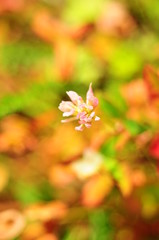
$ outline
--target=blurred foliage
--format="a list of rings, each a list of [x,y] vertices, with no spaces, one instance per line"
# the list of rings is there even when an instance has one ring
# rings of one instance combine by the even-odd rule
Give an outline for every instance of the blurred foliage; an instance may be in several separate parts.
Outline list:
[[[158,205],[159,197],[159,88],[159,0],[139,0],[128,1],[124,0],[89,0],[85,1],[65,0],[0,0],[0,131],[0,240],[113,240],[142,240],[159,239],[159,209]],[[74,90],[85,99],[88,87],[91,82],[95,96],[99,99],[99,105],[96,111],[101,121],[93,122],[92,127],[81,132],[75,131],[75,124],[72,122],[61,124],[61,113],[58,108],[59,104],[62,100],[67,100],[66,91]]]

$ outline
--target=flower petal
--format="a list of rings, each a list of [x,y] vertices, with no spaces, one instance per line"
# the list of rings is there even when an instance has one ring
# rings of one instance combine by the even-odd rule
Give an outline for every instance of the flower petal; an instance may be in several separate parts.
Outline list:
[[[74,117],[70,118],[62,120],[60,121],[63,123],[69,122],[77,120],[77,117]]]
[[[85,124],[86,128],[90,128],[91,126],[91,124],[89,123],[87,123]]]
[[[82,124],[79,126],[75,127],[75,130],[79,131],[83,131],[84,127],[84,125]]]
[[[96,116],[95,119],[95,121],[99,121],[100,119],[100,117]]]
[[[82,97],[77,94],[77,93],[73,91],[69,91],[67,92],[66,92],[68,96],[69,96],[71,100],[74,104],[78,105],[83,103],[83,101]]]
[[[98,104],[98,100],[95,96],[94,98],[94,94],[92,88],[92,83],[90,83],[88,93],[87,91],[86,99],[86,103],[89,105],[93,106],[95,108]]]
[[[95,112],[92,112],[90,115],[91,119],[92,118],[95,116]]]
[[[68,117],[74,114],[75,110],[74,109],[68,112],[65,112],[63,113],[63,117]]]
[[[86,114],[86,112],[84,110],[83,112],[79,112],[77,115],[77,118],[81,120],[85,118]]]
[[[98,105],[98,100],[94,95],[92,88],[92,84],[90,84],[89,87],[89,89],[86,95],[86,102],[83,101],[82,97],[77,94],[76,92],[72,91],[70,91],[66,92],[69,97],[70,97],[71,101],[62,101],[59,106],[59,108],[63,113],[63,117],[66,117],[73,116],[73,117],[60,121],[63,122],[63,123],[72,121],[77,120],[80,125],[75,128],[78,131],[83,131],[84,127],[90,128],[93,118],[96,122],[97,121],[101,119],[97,116],[95,116],[94,108]]]
[[[74,110],[75,108],[74,104],[70,101],[62,101],[59,106],[59,108],[58,106],[59,110],[61,110],[63,112],[69,112]]]

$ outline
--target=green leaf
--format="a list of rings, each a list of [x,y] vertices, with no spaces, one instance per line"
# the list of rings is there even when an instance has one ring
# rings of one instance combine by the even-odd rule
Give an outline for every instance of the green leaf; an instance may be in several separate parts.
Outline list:
[[[38,83],[33,85],[24,91],[24,92],[11,95],[7,95],[3,97],[0,101],[0,118],[1,118],[9,114],[15,113],[19,111],[23,112],[29,115],[30,116],[35,116],[40,113],[51,109],[56,102],[57,100],[57,94],[58,92],[59,94],[62,89],[61,85],[55,82],[47,81],[49,82],[42,83]]]
[[[33,203],[35,203],[41,200],[41,194],[38,189],[35,185],[23,182],[19,182],[15,184],[13,191],[14,196],[16,199],[17,200],[23,204],[26,205]]]
[[[147,128],[146,126],[143,126],[135,121],[130,119],[128,119],[124,120],[124,122],[125,126],[132,135],[135,136],[145,131]]]
[[[123,80],[127,80],[130,79],[142,68],[143,60],[137,49],[131,44],[133,43],[123,43],[122,45],[115,50],[110,60],[110,65],[109,67],[111,76],[117,79]]]
[[[75,81],[78,79],[79,82],[84,83],[88,85],[91,82],[95,83],[101,76],[103,72],[102,67],[100,61],[96,58],[94,56],[85,46],[85,48],[81,46],[78,48],[77,58],[75,67],[74,76]]]
[[[102,154],[108,157],[115,157],[116,153],[115,149],[115,145],[117,141],[117,137],[115,136],[116,137],[109,138],[108,141],[107,140],[101,148],[101,153],[104,153]]]
[[[15,43],[10,43],[2,46],[0,49],[1,53],[0,62],[4,69],[5,69],[12,74],[17,74],[19,71],[24,70],[25,72],[33,66],[41,59],[47,58],[51,56],[52,56],[52,51],[50,47],[50,46],[40,42],[13,42]]]
[[[89,230],[87,226],[77,225],[74,227],[73,227],[68,231],[63,239],[66,240],[87,240],[88,238]]]
[[[70,22],[74,24],[82,24],[92,22],[94,22],[98,17],[101,12],[105,0],[87,0],[89,1],[82,0],[78,1],[70,0],[65,1],[67,2],[65,9],[64,7],[63,16],[64,20]]]
[[[123,174],[121,169],[120,164],[117,160],[118,159],[107,157],[105,157],[104,162],[105,168],[106,166],[107,171],[109,171],[114,178],[114,179],[118,181],[119,180],[121,179]]]
[[[19,181],[15,183],[12,188],[13,188],[13,194],[16,200],[17,200],[23,204],[26,205],[33,203],[35,203],[41,201],[49,201],[53,199],[54,189],[45,181],[44,181],[39,184],[36,183],[32,184],[29,182]]]
[[[121,94],[120,89],[121,89],[121,85],[114,80],[110,80],[109,82],[110,82],[107,88],[107,97],[116,108],[122,113],[120,114],[125,114],[127,112],[128,108],[128,107],[124,99]]]
[[[110,240],[115,239],[113,238],[114,232],[114,230],[110,220],[110,215],[108,211],[104,211],[103,209],[99,209],[94,211],[90,214],[90,222],[92,227],[91,240]]]
[[[120,118],[122,114],[119,109],[108,100],[104,99],[105,98],[100,97],[100,102],[99,100],[101,108],[104,112],[104,113],[110,117],[119,118]]]

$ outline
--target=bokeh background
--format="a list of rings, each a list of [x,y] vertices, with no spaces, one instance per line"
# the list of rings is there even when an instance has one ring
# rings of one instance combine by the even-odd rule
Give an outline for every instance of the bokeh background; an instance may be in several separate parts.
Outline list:
[[[153,0],[57,0],[0,0],[0,240],[117,240],[159,240],[159,71],[159,0]],[[66,91],[73,90],[84,98],[91,82],[93,86],[94,94],[100,100],[96,111],[102,120],[93,123],[91,129],[86,129],[82,132],[75,131],[76,122],[61,124],[62,114],[57,107],[62,100],[68,100]]]

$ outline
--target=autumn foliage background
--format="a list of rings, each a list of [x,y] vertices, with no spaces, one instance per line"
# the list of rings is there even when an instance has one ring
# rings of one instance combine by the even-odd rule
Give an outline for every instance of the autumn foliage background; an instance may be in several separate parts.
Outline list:
[[[19,240],[153,240],[159,240],[159,85],[159,0],[153,0],[79,0],[0,0],[0,240],[14,239]],[[62,115],[58,108],[59,104],[62,100],[68,100],[66,91],[73,90],[84,98],[91,82],[95,95],[99,100],[99,105],[96,111],[101,120],[93,123],[91,128],[80,132],[75,131],[76,123],[61,123]]]

